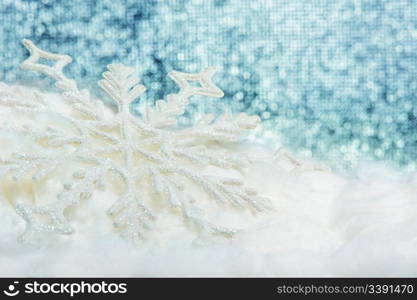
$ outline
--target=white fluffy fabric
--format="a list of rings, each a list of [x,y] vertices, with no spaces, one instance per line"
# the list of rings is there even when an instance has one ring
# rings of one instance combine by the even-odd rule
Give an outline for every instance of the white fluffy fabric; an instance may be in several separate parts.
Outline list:
[[[275,209],[268,213],[252,215],[219,210],[211,215],[221,223],[245,229],[231,239],[202,235],[198,236],[168,211],[162,211],[153,231],[141,245],[135,245],[121,238],[115,233],[105,211],[115,199],[110,191],[98,191],[93,198],[72,209],[70,221],[76,231],[73,235],[65,236],[49,235],[43,237],[40,244],[22,244],[16,240],[24,229],[24,222],[16,213],[9,193],[21,197],[19,183],[8,182],[0,194],[0,276],[72,276],[79,277],[90,276],[175,277],[208,276],[244,277],[251,276],[292,276],[296,277],[321,276],[417,276],[417,177],[383,165],[365,165],[356,172],[356,176],[341,175],[331,171],[305,171],[291,168],[274,159],[269,149],[258,147],[244,147],[243,151],[258,157],[262,156],[269,159],[253,165],[244,179],[271,200]],[[47,192],[56,191],[61,184],[57,178],[49,181],[47,190],[42,192],[47,199]],[[10,150],[9,138],[2,135],[0,153],[5,156]],[[14,117],[2,114],[2,120]]]

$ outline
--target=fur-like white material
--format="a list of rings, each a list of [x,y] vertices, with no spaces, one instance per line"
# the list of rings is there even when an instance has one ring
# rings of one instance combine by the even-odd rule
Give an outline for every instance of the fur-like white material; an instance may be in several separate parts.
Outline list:
[[[292,169],[273,158],[272,153],[264,147],[245,146],[241,151],[257,156],[268,157],[267,161],[254,164],[245,180],[271,199],[275,208],[273,212],[254,215],[218,210],[210,216],[226,225],[247,228],[231,239],[202,235],[195,239],[195,232],[190,232],[181,221],[168,212],[162,212],[153,232],[142,245],[134,245],[119,237],[105,213],[115,196],[108,191],[97,191],[93,198],[68,212],[76,232],[69,236],[44,235],[39,245],[21,244],[16,239],[24,231],[24,222],[16,213],[10,200],[10,193],[23,197],[19,183],[10,182],[0,191],[0,276],[149,276],[153,277],[166,276],[331,276],[417,276],[417,178],[383,165],[366,165],[357,171],[358,176],[348,177],[332,172]],[[61,187],[57,178],[49,181],[46,190],[38,191],[47,198]],[[0,157],[8,154],[13,146],[7,142],[13,137],[2,135],[0,139]],[[1,114],[2,122],[15,116]]]

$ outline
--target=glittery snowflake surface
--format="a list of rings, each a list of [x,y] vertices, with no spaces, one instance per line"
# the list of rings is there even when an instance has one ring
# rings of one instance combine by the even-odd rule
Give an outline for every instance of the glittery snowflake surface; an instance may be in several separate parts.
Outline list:
[[[19,71],[14,67],[27,55],[19,41],[24,38],[30,38],[40,46],[56,52],[71,54],[79,63],[71,65],[65,72],[92,90],[104,65],[117,61],[136,68],[142,83],[148,87],[147,95],[141,98],[141,102],[156,100],[175,90],[175,84],[165,76],[171,70],[198,71],[205,66],[215,65],[224,70],[217,75],[218,84],[225,92],[224,99],[208,105],[203,101],[191,103],[178,121],[189,126],[201,111],[218,114],[227,110],[258,115],[262,120],[262,130],[258,133],[261,142],[282,144],[305,156],[321,159],[340,169],[356,166],[365,160],[374,159],[393,162],[412,171],[417,169],[417,149],[416,145],[417,107],[415,100],[417,96],[417,1],[413,0],[214,0],[170,0],[162,1],[112,0],[90,1],[81,0],[53,1],[3,0],[0,4],[1,23],[0,28],[0,52],[3,58],[0,68],[0,80],[13,84],[40,79],[35,73]]]
[[[196,188],[221,207],[225,206],[262,211],[269,208],[268,200],[257,195],[256,191],[245,186],[243,181],[233,178],[205,174],[202,170],[208,166],[241,171],[248,162],[247,158],[227,150],[227,145],[237,142],[258,125],[259,119],[245,114],[235,116],[223,115],[217,118],[209,114],[203,116],[194,126],[183,128],[177,125],[177,117],[182,115],[190,97],[196,95],[220,98],[224,93],[211,81],[216,69],[208,68],[197,74],[190,74],[173,71],[169,75],[180,87],[179,93],[167,95],[166,99],[157,101],[154,107],[144,107],[143,118],[139,118],[131,113],[130,104],[144,93],[145,88],[134,74],[134,69],[120,64],[110,64],[99,85],[111,99],[116,108],[109,114],[102,102],[93,100],[88,91],[78,89],[76,82],[63,74],[63,68],[73,60],[69,56],[49,53],[38,48],[29,40],[23,41],[31,56],[21,64],[23,68],[40,72],[54,79],[58,88],[62,90],[60,101],[64,102],[65,110],[59,112],[45,101],[40,94],[25,95],[19,90],[3,85],[0,100],[1,106],[15,114],[29,115],[34,120],[45,117],[49,125],[46,130],[39,130],[35,127],[15,127],[5,124],[2,129],[28,138],[38,146],[36,153],[27,153],[24,149],[1,162],[0,172],[4,179],[11,175],[14,180],[30,177],[34,180],[42,180],[63,169],[73,169],[71,180],[63,184],[62,190],[52,203],[16,203],[16,211],[26,220],[27,228],[21,239],[26,240],[36,233],[43,232],[70,234],[74,231],[65,216],[66,209],[77,205],[82,200],[90,199],[96,188],[105,187],[110,177],[121,182],[123,187],[108,209],[108,214],[117,230],[130,239],[136,240],[144,237],[159,215],[152,207],[156,204],[169,207],[191,227],[208,232],[231,236],[236,230],[217,225],[205,219],[203,210],[199,206],[201,200],[194,197]],[[62,125],[53,124],[57,117]]]

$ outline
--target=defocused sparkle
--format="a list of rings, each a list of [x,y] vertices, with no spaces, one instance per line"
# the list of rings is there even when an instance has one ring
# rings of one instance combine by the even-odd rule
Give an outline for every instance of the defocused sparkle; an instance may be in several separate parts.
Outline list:
[[[264,0],[164,1],[148,0],[100,1],[88,0],[58,1],[2,0],[0,6],[1,21],[0,42],[0,80],[12,83],[34,81],[42,79],[18,69],[19,62],[27,55],[19,42],[24,38],[31,39],[42,48],[58,53],[66,53],[79,59],[66,70],[73,77],[94,79],[88,83],[90,89],[107,63],[118,62],[134,66],[145,85],[150,86],[144,99],[154,99],[175,91],[175,84],[163,75],[174,69],[193,73],[212,65],[222,68],[214,80],[225,92],[225,100],[196,101],[187,111],[183,123],[191,123],[195,115],[203,112],[244,111],[257,114],[263,119],[264,131],[258,136],[269,143],[282,143],[302,154],[327,160],[335,166],[348,167],[367,159],[389,160],[412,169],[416,167],[417,152],[417,0]]]

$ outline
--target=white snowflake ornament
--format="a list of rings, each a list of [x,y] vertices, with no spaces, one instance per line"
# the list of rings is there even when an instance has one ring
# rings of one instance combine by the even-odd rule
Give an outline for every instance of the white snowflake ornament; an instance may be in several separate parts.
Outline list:
[[[16,210],[26,222],[26,230],[21,239],[26,240],[35,232],[44,232],[71,234],[73,230],[66,217],[66,209],[92,196],[94,190],[107,184],[109,174],[123,183],[121,194],[108,209],[108,213],[118,231],[132,240],[142,239],[158,217],[155,203],[172,208],[173,213],[181,215],[186,224],[206,232],[233,235],[235,230],[214,224],[206,219],[198,204],[205,199],[195,199],[193,190],[198,189],[221,207],[225,205],[262,211],[269,209],[268,200],[260,196],[252,189],[247,188],[241,180],[205,174],[202,170],[208,166],[241,171],[246,162],[245,158],[222,146],[238,141],[259,124],[259,117],[241,114],[233,118],[227,115],[216,118],[209,114],[203,116],[194,126],[184,129],[176,128],[177,118],[183,114],[189,98],[194,95],[222,97],[224,93],[211,81],[216,69],[208,68],[197,74],[189,74],[173,71],[169,75],[180,87],[179,93],[168,95],[166,99],[157,101],[155,107],[147,107],[140,118],[131,114],[129,105],[144,92],[145,88],[134,75],[134,69],[120,64],[110,64],[99,85],[117,105],[117,110],[109,118],[85,90],[79,90],[75,82],[64,75],[63,68],[73,60],[69,56],[49,53],[38,48],[31,41],[23,40],[31,56],[21,64],[23,68],[40,72],[54,79],[57,87],[63,91],[61,99],[67,108],[61,112],[45,102],[39,94],[25,95],[18,89],[0,85],[0,105],[7,107],[14,113],[46,116],[49,123],[48,129],[43,131],[33,127],[23,126],[19,127],[4,125],[2,129],[27,137],[38,147],[36,153],[25,153],[25,149],[0,162],[0,177],[4,178],[9,174],[15,181],[30,175],[33,180],[41,180],[63,169],[74,169],[70,181],[63,184],[62,190],[52,203],[17,203]],[[57,117],[67,125],[63,128],[52,123]],[[39,63],[41,58],[55,62],[52,66]],[[201,86],[191,85],[189,81],[197,81]]]

